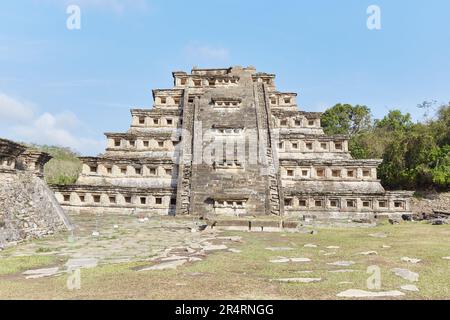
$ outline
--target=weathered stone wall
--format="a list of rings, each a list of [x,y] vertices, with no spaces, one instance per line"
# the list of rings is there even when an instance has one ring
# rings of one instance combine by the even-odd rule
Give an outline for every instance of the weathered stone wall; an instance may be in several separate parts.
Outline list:
[[[415,197],[411,199],[411,204],[412,210],[414,215],[422,216],[423,214],[428,215],[433,213],[433,210],[442,211],[446,211],[450,212],[450,192],[443,193],[439,193],[430,191],[431,192],[423,192],[420,197]]]
[[[71,229],[71,226],[62,209],[59,205],[53,193],[47,186],[44,181],[32,173],[28,172],[18,172],[14,173],[0,173],[0,248],[18,242],[29,239],[38,238],[43,236],[52,234],[58,231]]]

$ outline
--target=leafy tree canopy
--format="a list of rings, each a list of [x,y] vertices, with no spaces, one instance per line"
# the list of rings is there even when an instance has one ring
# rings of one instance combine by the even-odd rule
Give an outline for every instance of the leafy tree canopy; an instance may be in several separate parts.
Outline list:
[[[371,124],[371,115],[370,110],[367,106],[361,105],[353,106],[349,104],[338,104],[333,107],[325,111],[322,117],[322,124],[326,133],[329,134],[345,134],[354,135],[369,128]]]
[[[385,117],[372,123],[370,115],[372,111],[366,106],[343,104],[339,104],[327,110],[323,115],[322,123],[327,134],[350,134],[349,148],[353,157],[357,159],[363,159],[380,158],[384,160],[379,169],[378,174],[384,186],[390,189],[423,189],[432,188],[440,190],[450,190],[450,104],[444,105],[437,109],[433,118],[414,124],[409,113],[404,114],[398,109],[390,110]],[[430,109],[433,104],[425,102],[418,107]]]
[[[402,114],[400,110],[396,109],[390,111],[383,119],[379,120],[375,120],[375,127],[385,129],[389,131],[397,131],[401,130],[403,131],[409,129],[413,124],[410,113]]]

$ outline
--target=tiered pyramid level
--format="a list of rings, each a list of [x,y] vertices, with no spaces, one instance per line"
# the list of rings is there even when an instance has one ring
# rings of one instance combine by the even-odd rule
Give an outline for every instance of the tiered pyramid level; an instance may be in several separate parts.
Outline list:
[[[211,216],[251,216],[270,215],[309,218],[353,219],[357,217],[371,218],[378,216],[410,214],[409,202],[410,192],[386,192],[377,178],[377,167],[382,160],[353,160],[348,150],[348,136],[325,136],[320,123],[321,114],[299,111],[296,102],[296,94],[279,92],[275,89],[275,75],[257,72],[254,68],[233,67],[226,69],[193,69],[191,73],[174,72],[174,89],[153,90],[154,104],[152,109],[132,109],[132,127],[125,133],[106,133],[108,144],[105,154],[100,158],[82,157],[83,171],[75,185],[53,187],[60,202],[65,208],[95,212],[108,212],[141,211],[149,214]]]

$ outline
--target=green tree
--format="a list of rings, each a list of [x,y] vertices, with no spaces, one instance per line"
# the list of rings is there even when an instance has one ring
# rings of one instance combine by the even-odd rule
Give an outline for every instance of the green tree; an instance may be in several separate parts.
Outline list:
[[[350,134],[349,148],[352,155],[355,159],[382,158],[383,162],[379,168],[379,175],[384,186],[389,189],[424,189],[433,188],[439,190],[449,190],[450,186],[450,104],[442,106],[437,110],[435,117],[426,119],[421,123],[413,123],[410,113],[403,114],[400,110],[392,110],[380,120],[375,120],[373,126],[367,125],[367,115],[370,115],[370,110],[365,106],[363,113],[358,113],[359,120],[354,121],[356,117],[353,106],[339,104],[327,110],[322,120],[327,134]],[[430,104],[424,103],[420,107],[430,109]]]
[[[390,111],[383,119],[379,120],[375,120],[375,127],[381,129],[385,129],[389,131],[397,131],[401,130],[404,131],[410,129],[413,124],[410,113],[402,114],[400,110],[396,109]]]
[[[353,106],[349,104],[337,104],[324,112],[322,119],[322,126],[327,134],[345,134],[354,135],[370,128],[371,124],[371,113],[369,107],[362,105],[357,105]]]
[[[450,102],[448,105],[444,105],[439,108],[437,112],[437,117],[436,121],[431,121],[430,125],[435,133],[438,144],[442,146],[446,145],[450,145]]]
[[[407,146],[404,142],[404,135],[398,131],[392,134],[396,139],[392,139],[385,147],[383,155],[383,161],[378,170],[378,174],[383,183],[383,185],[389,188],[402,188],[411,186],[411,182],[409,176],[404,156],[407,150]]]
[[[430,155],[431,163],[431,169],[430,169],[432,177],[433,184],[440,189],[445,190],[450,189],[450,145],[445,145],[442,147],[437,147],[433,149]]]

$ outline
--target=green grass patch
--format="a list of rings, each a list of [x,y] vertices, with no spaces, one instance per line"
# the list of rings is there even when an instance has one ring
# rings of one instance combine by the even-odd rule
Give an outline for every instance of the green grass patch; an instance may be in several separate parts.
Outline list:
[[[53,264],[57,261],[55,257],[49,256],[43,256],[37,255],[35,256],[13,257],[5,258],[1,258],[0,265],[0,275],[7,275],[14,274],[31,269],[49,266]]]

